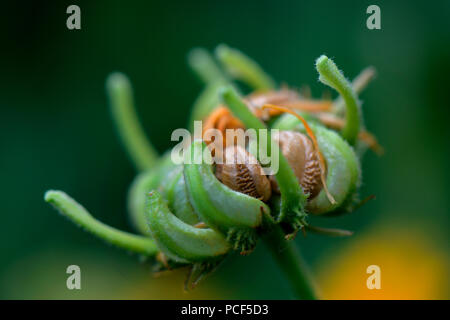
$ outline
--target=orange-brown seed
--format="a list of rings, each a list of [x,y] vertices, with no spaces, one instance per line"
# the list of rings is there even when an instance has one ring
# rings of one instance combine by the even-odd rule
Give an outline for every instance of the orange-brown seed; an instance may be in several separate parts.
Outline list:
[[[274,136],[274,139],[278,142],[281,151],[287,160],[298,180],[305,194],[309,194],[309,199],[315,198],[322,188],[320,166],[318,157],[311,140],[305,135],[301,133],[292,131],[280,131],[278,137]],[[279,192],[278,186],[274,177],[272,175],[270,178],[273,190]]]
[[[261,166],[254,157],[243,148],[238,146],[228,146],[224,152],[224,160],[222,164],[216,164],[216,177],[225,185],[234,190],[264,201],[270,200],[271,195],[271,185],[269,180],[265,175]]]

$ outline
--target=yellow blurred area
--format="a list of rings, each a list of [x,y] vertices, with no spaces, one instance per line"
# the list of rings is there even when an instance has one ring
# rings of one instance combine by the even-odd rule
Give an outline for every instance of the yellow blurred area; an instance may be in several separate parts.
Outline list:
[[[166,272],[160,275],[151,275],[146,278],[142,278],[141,281],[135,283],[125,290],[124,294],[128,299],[145,300],[151,300],[168,299],[172,300],[189,299],[211,299],[215,300],[224,298],[222,290],[213,286],[206,284],[208,281],[203,282],[196,288],[188,292],[183,289],[187,271],[184,269]]]
[[[218,299],[230,297],[231,293],[220,289],[214,281],[205,281],[194,290],[186,292],[182,289],[187,272],[186,268],[155,275],[151,273],[151,263],[139,263],[137,257],[122,257],[123,252],[113,249],[109,251],[95,253],[75,251],[69,252],[65,251],[44,249],[34,254],[17,260],[7,268],[6,272],[0,276],[0,294],[11,299],[170,299]],[[69,290],[66,285],[66,281],[69,276],[66,272],[67,267],[72,264],[79,265],[81,272],[81,290]]]
[[[110,248],[93,252],[82,250],[67,251],[56,248],[44,248],[32,254],[15,260],[0,277],[0,294],[11,299],[233,299],[243,297],[233,290],[239,287],[228,286],[219,281],[220,275],[214,274],[202,283],[194,290],[187,293],[183,291],[183,284],[188,270],[182,269],[157,275],[151,274],[151,263],[139,263],[137,257],[123,255],[122,251]],[[366,232],[361,231],[341,244],[335,245],[337,249],[321,255],[316,268],[317,280],[322,298],[327,299],[449,299],[449,265],[448,253],[443,249],[447,246],[432,238],[434,233],[414,228],[395,228],[387,229],[375,226]],[[81,270],[81,290],[68,290],[66,286],[67,275],[66,267],[73,264],[79,265]],[[381,290],[368,289],[366,284],[369,275],[366,270],[369,265],[378,265],[381,270]],[[261,290],[255,283],[251,284],[253,290]]]
[[[336,252],[324,256],[319,262],[318,282],[324,299],[416,299],[420,300],[427,299],[449,299],[449,259],[447,253],[442,250],[443,246],[433,242],[431,232],[426,234],[422,230],[410,228],[392,228],[377,228],[353,237],[347,246],[343,247]],[[381,289],[367,289],[367,280],[372,274],[365,271],[369,265],[376,265],[380,266],[381,284]]]

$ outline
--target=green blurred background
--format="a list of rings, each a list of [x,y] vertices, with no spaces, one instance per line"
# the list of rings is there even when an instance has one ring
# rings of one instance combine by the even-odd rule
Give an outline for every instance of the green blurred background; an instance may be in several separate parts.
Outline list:
[[[450,1],[211,1],[44,1],[10,2],[2,4],[0,67],[0,175],[1,179],[0,268],[0,299],[153,298],[227,298],[274,299],[291,297],[289,288],[262,244],[248,257],[232,257],[193,293],[182,293],[183,274],[179,272],[154,278],[149,265],[86,234],[61,217],[42,200],[46,189],[62,189],[78,200],[103,222],[131,232],[126,213],[126,191],[135,173],[120,144],[110,118],[104,87],[105,78],[111,71],[118,70],[128,74],[134,86],[136,103],[141,120],[153,142],[161,152],[172,146],[170,135],[173,129],[186,126],[191,105],[203,86],[187,67],[186,54],[194,45],[213,49],[218,43],[226,43],[243,51],[255,59],[276,79],[296,87],[309,83],[314,96],[320,97],[325,87],[318,83],[313,61],[322,53],[329,54],[351,79],[365,66],[374,65],[379,76],[361,96],[367,128],[376,134],[387,153],[380,158],[369,152],[363,160],[362,197],[372,194],[378,197],[353,214],[339,218],[311,218],[316,225],[348,228],[356,231],[355,236],[346,239],[326,238],[314,235],[296,239],[315,275],[325,298],[449,298],[449,222],[450,204],[449,144],[450,5]],[[382,289],[376,292],[366,289],[366,266],[379,264],[382,272]],[[77,3],[81,9],[82,30],[70,32],[66,27],[66,7]],[[66,289],[66,266],[78,264],[82,272],[82,291]],[[381,7],[382,30],[368,30],[366,9],[372,3]]]

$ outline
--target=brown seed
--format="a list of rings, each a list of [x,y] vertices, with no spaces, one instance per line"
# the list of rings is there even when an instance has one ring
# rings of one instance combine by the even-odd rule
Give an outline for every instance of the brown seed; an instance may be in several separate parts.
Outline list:
[[[273,138],[279,143],[281,152],[286,158],[304,191],[307,194],[309,194],[309,199],[315,198],[322,188],[320,166],[319,161],[312,142],[307,136],[301,133],[292,131],[280,131],[278,137]],[[273,190],[279,192],[278,185],[273,175],[270,178]]]
[[[269,180],[265,175],[261,166],[254,157],[243,148],[238,146],[228,146],[224,152],[224,160],[222,164],[216,164],[216,177],[225,185],[234,190],[264,201],[270,200],[271,195],[271,185]]]

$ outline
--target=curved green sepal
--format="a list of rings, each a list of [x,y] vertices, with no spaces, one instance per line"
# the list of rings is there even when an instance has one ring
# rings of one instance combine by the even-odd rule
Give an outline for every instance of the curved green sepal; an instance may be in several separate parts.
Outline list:
[[[136,168],[140,171],[144,171],[151,168],[155,163],[158,158],[158,153],[147,138],[141,125],[139,122],[138,117],[135,111],[131,85],[127,77],[123,73],[116,72],[109,75],[106,82],[106,86],[110,101],[112,115],[119,134],[126,149]]]
[[[316,68],[319,73],[319,80],[323,83],[337,90],[344,100],[346,107],[346,122],[344,127],[341,132],[343,138],[348,141],[351,145],[355,145],[357,141],[358,135],[360,128],[360,123],[361,119],[360,108],[357,97],[353,89],[351,84],[338,69],[335,63],[330,59],[324,55],[321,55],[316,62]]]
[[[255,90],[267,91],[276,88],[275,81],[262,69],[260,65],[237,49],[233,49],[223,44],[221,44],[216,48],[215,53],[218,59],[229,73],[234,77],[243,81],[249,85]]]
[[[183,171],[183,166],[179,165],[176,169],[174,169],[171,173],[167,179],[163,182],[161,188],[161,192],[168,204],[169,209],[180,219],[184,222],[190,225],[194,225],[200,222],[197,215],[189,201]]]
[[[369,66],[361,71],[352,81],[351,85],[356,95],[359,95],[368,85],[376,76],[376,70],[373,66]],[[345,115],[345,102],[341,95],[333,103],[333,112],[338,115],[341,116]],[[362,110],[361,113],[362,115]]]
[[[188,63],[191,68],[197,75],[205,84],[209,84],[217,82],[227,82],[228,80],[226,75],[222,71],[215,61],[211,54],[205,49],[201,48],[194,48],[189,52],[188,57]]]
[[[155,167],[136,176],[129,189],[127,199],[129,216],[131,223],[136,230],[142,234],[147,235],[151,234],[148,227],[145,211],[145,206],[147,193],[156,188],[160,185],[162,179],[168,176],[175,166],[170,157],[170,152],[168,152],[160,159]]]
[[[213,260],[224,255],[230,250],[230,246],[222,234],[212,229],[206,229],[196,228],[183,222],[170,212],[160,193],[153,191],[148,194],[146,208],[148,222],[152,237],[161,251],[170,258],[178,262],[202,262],[208,260]]]
[[[63,192],[50,190],[45,193],[45,201],[49,203],[63,215],[85,230],[110,243],[118,247],[147,256],[154,256],[157,252],[157,248],[153,240],[147,237],[132,234],[118,230],[103,223],[97,220],[90,215],[88,211],[73,199]]]
[[[219,181],[214,175],[210,151],[202,141],[194,141],[186,153],[184,168],[185,179],[190,201],[200,219],[208,225],[226,234],[228,239],[234,241],[233,247],[240,248],[242,252],[252,250],[256,242],[257,233],[255,229],[261,225],[263,220],[263,215],[270,215],[270,209],[265,203],[257,199],[231,189]],[[234,234],[242,234],[239,238]]]
[[[145,215],[145,211],[146,193],[158,186],[158,172],[154,170],[149,170],[151,171],[144,172],[136,176],[131,185],[129,189],[128,196],[128,207],[129,217],[132,225],[136,230],[142,234],[146,235],[150,234],[147,223]]]

